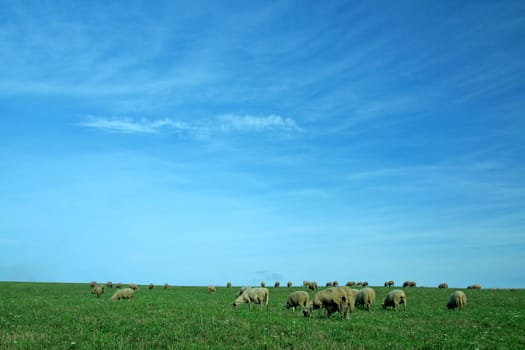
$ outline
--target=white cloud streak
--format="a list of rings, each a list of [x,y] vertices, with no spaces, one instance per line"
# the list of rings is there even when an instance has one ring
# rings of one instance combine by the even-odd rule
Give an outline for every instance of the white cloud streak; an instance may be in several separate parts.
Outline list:
[[[288,133],[302,131],[293,118],[285,118],[278,115],[272,114],[265,116],[243,115],[237,115],[231,114],[220,116],[214,119],[203,122],[188,123],[167,118],[154,120],[147,119],[119,118],[110,118],[89,116],[83,121],[77,124],[78,126],[97,129],[116,133],[139,134],[155,134],[163,132],[168,132],[185,133],[191,136],[198,136],[225,133],[257,133],[280,132]]]

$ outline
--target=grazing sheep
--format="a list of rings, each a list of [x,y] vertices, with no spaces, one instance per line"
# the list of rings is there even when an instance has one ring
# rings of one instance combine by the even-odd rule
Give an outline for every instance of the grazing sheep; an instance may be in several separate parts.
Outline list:
[[[95,294],[98,299],[104,292],[104,286],[102,285],[98,285],[98,284],[94,286],[91,292],[91,294]]]
[[[353,289],[348,286],[345,286],[340,288],[343,288],[347,294],[351,295],[352,299],[352,304],[355,305],[355,301],[359,292],[359,290],[357,289]]]
[[[312,301],[303,309],[303,313],[305,317],[311,317],[312,310],[319,309],[325,309],[327,318],[328,317],[335,312],[339,312],[342,318],[349,318],[348,314],[352,306],[353,306],[349,299],[347,292],[342,288],[335,287],[331,287],[316,293]]]
[[[469,289],[481,289],[481,285],[479,284],[473,284],[471,285],[470,285],[466,288]]]
[[[231,288],[232,287],[232,283],[231,282],[227,282],[226,286],[227,288]]]
[[[439,289],[448,289],[448,284],[446,283],[440,283],[438,286]]]
[[[163,285],[163,289],[168,289],[169,285],[170,284],[166,283]]]
[[[250,288],[252,287],[245,286],[243,288],[242,286],[236,294],[236,298],[237,297],[241,296],[244,292]]]
[[[279,288],[280,286],[280,282],[276,281],[278,282],[275,282],[274,286],[275,288]]]
[[[387,280],[384,284],[385,287],[393,287],[394,285],[394,281],[392,280],[388,281]]]
[[[269,293],[269,289],[262,287],[259,288],[249,288],[244,291],[233,303],[233,307],[236,308],[239,304],[248,303],[250,311],[252,308],[252,303],[260,304],[262,310],[265,305],[268,311]]]
[[[148,288],[150,289],[150,290],[154,288],[154,284],[150,283],[152,284],[149,284]]]
[[[129,289],[130,288],[135,291],[139,290],[138,289],[138,286],[136,284],[132,283],[130,283],[129,285]]]
[[[397,290],[393,290],[387,294],[382,305],[383,309],[385,309],[388,307],[393,307],[393,309],[397,311],[399,304],[403,304],[405,311],[406,309],[407,303],[407,299],[405,294],[403,290],[395,289]]]
[[[263,280],[260,284],[261,288],[265,288],[266,286],[265,282]]]
[[[308,288],[314,291],[318,289],[318,285],[317,282],[313,281],[308,283]]]
[[[285,306],[288,309],[293,308],[293,312],[297,306],[301,306],[305,308],[309,300],[309,296],[307,292],[303,291],[298,291],[291,293],[288,297],[287,302]]]
[[[97,282],[96,281],[92,281],[93,282],[90,282],[89,286],[91,287],[89,288],[94,288],[97,284]]]
[[[362,286],[365,287],[366,287],[370,284],[366,281],[364,281],[363,283],[362,281]]]
[[[354,286],[357,284],[353,281],[349,281],[344,285],[350,287],[352,286]]]
[[[363,282],[358,282],[357,281],[356,286],[362,286],[363,284]]]
[[[326,287],[334,287],[333,282],[327,282],[326,285]]]
[[[116,288],[121,288],[123,284],[119,282],[119,283],[116,284]]]
[[[460,310],[463,309],[466,304],[467,300],[465,293],[462,291],[454,291],[456,292],[452,293],[447,304],[447,309],[452,309],[459,308]]]
[[[130,288],[124,288],[116,291],[111,298],[111,300],[131,299],[132,299],[134,294],[134,290]]]
[[[317,282],[311,281],[303,281],[303,286],[315,291],[318,287]]]
[[[376,299],[376,294],[375,292],[372,288],[366,287],[362,289],[361,289],[357,295],[356,299],[355,304],[361,306],[369,311],[371,311]]]
[[[113,288],[113,283],[110,281],[108,281],[106,285],[108,288]]]
[[[403,283],[403,287],[416,287],[416,282],[414,281],[406,281]]]
[[[292,281],[288,281],[287,283],[287,287],[289,288],[292,287],[293,284]]]
[[[216,288],[214,286],[210,285],[207,287],[208,293],[214,293],[216,292]]]

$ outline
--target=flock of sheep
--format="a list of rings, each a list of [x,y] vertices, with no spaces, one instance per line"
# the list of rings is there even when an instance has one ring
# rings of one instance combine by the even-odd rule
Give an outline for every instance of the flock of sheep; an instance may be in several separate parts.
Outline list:
[[[317,282],[304,281],[303,286],[317,292],[311,301],[309,294],[304,291],[297,291],[290,293],[283,307],[294,310],[301,306],[304,317],[310,317],[313,310],[324,310],[327,317],[336,312],[340,314],[341,318],[349,319],[356,306],[371,311],[376,301],[376,293],[374,289],[368,286],[368,282],[347,282],[345,286],[339,287],[337,281],[328,282],[325,289],[317,291],[318,287]],[[236,298],[233,302],[234,309],[242,304],[248,304],[249,309],[252,309],[252,303],[268,309],[269,297],[269,290],[263,281],[260,287],[243,287],[236,293]],[[381,305],[383,309],[391,308],[397,311],[401,303],[406,311],[407,299],[405,292],[400,289],[393,289],[386,295]],[[124,289],[121,283],[115,285],[116,290],[110,300],[132,299],[135,291],[139,288],[132,283]],[[456,291],[450,295],[447,305],[447,309],[464,308],[467,300],[465,293],[461,291]],[[105,286],[94,282],[90,282],[91,293],[99,297],[104,293]],[[403,287],[415,287],[416,283],[412,281],[404,281]],[[468,285],[467,289],[481,289],[479,284]],[[394,281],[388,281],[384,283],[384,287],[394,287]],[[216,293],[216,288],[210,285],[207,289],[208,293]],[[437,288],[448,288],[447,283],[440,283]],[[107,282],[106,287],[113,288],[112,282]],[[273,287],[280,288],[280,282],[276,282]],[[226,288],[232,288],[231,282],[227,282]],[[289,281],[286,287],[291,287],[293,282]],[[151,290],[155,286],[151,284],[147,287]],[[353,286],[361,286],[361,289],[354,289]],[[165,284],[162,288],[167,289],[169,284]]]

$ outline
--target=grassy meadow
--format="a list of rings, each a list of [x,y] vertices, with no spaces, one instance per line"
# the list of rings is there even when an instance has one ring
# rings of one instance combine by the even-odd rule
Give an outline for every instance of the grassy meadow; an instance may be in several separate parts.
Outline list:
[[[304,318],[299,310],[295,312],[282,308],[289,292],[305,288],[270,288],[270,306],[268,311],[261,311],[257,305],[250,311],[245,304],[234,310],[231,306],[238,288],[217,287],[216,294],[208,294],[206,287],[171,287],[167,289],[157,286],[151,290],[141,285],[133,300],[110,301],[110,297],[116,289],[107,289],[100,299],[91,294],[88,284],[28,283],[0,282],[0,349],[230,349],[235,348],[258,349],[315,349],[521,349],[525,348],[525,290],[465,290],[468,300],[465,310],[448,310],[445,306],[449,296],[455,289],[442,290],[435,288],[404,288],[408,301],[407,311],[383,311],[380,305],[389,288],[373,287],[378,295],[373,312],[356,309],[350,320],[340,320],[335,313],[330,319],[316,313],[313,318]]]

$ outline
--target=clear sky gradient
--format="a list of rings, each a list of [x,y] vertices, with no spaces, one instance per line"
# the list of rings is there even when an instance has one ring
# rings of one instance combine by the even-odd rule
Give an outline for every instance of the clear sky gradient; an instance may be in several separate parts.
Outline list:
[[[90,280],[185,285],[223,285],[230,280],[235,285],[311,280],[344,282],[351,280],[381,284],[386,280],[415,280],[419,285],[436,286],[442,281],[459,288],[475,282],[487,287],[525,287],[525,1],[121,1],[2,1],[0,11],[0,280],[85,282]]]

